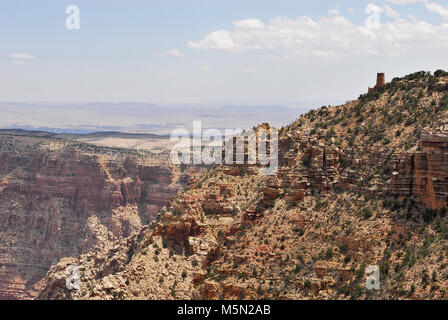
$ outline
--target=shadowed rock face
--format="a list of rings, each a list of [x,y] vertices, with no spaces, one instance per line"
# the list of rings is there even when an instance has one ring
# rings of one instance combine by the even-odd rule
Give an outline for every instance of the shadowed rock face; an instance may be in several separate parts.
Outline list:
[[[161,209],[181,187],[188,178],[177,169],[168,165],[145,164],[145,160],[134,157],[112,157],[101,154],[86,154],[74,147],[58,152],[47,152],[43,150],[34,150],[27,152],[15,150],[0,152],[0,299],[20,299],[33,298],[51,264],[63,257],[76,255],[100,249],[108,242],[128,236],[143,225],[152,221],[159,215]]]

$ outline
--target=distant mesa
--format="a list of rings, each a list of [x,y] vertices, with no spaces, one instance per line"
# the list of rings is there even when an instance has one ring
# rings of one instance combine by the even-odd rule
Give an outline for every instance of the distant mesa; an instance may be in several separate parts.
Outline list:
[[[374,91],[380,87],[384,86],[386,82],[385,81],[385,73],[377,73],[377,80],[376,85],[372,88],[369,87],[368,89],[368,93],[369,93]]]

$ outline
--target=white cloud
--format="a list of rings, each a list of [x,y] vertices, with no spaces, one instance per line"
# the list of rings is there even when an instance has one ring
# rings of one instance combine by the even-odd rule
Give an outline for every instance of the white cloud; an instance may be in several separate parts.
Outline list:
[[[390,6],[386,5],[385,4],[384,9],[383,9],[387,16],[394,18],[397,18],[401,16],[401,14],[397,11],[391,8]]]
[[[261,29],[265,26],[264,25],[260,20],[251,18],[252,19],[247,19],[239,21],[234,22],[234,26],[237,28],[242,28],[257,29]]]
[[[24,53],[20,53],[14,52],[16,53],[11,53],[9,56],[12,60],[13,58],[12,63],[16,65],[21,65],[25,64],[25,61],[34,59],[35,57],[30,54]]]
[[[337,16],[339,13],[340,12],[336,9],[329,9],[328,13],[329,15],[333,15]]]
[[[207,65],[204,65],[200,67],[200,70],[203,71],[208,72],[212,72],[216,70],[214,68]]]
[[[233,50],[237,47],[232,38],[232,34],[228,31],[224,30],[218,30],[207,35],[204,39],[197,43],[190,41],[188,42],[188,46],[195,49],[208,49],[229,50]]]
[[[437,14],[441,15],[443,19],[448,19],[448,7],[445,7],[436,3],[435,3],[429,2],[431,3],[426,3],[426,6],[429,11]]]
[[[250,74],[254,74],[258,71],[255,68],[251,67],[245,67],[241,69],[242,74],[243,73]]]
[[[162,53],[158,53],[157,56],[164,57],[170,56],[177,57],[183,57],[184,55],[180,50],[176,49],[172,49]]]
[[[407,14],[407,18],[413,23],[417,23],[419,21],[418,17],[412,14]]]
[[[386,2],[399,5],[402,5],[416,3],[423,3],[428,1],[426,0],[386,0]]]
[[[27,60],[34,59],[35,57],[29,54],[25,53],[12,53],[8,56],[10,56],[10,58],[20,60]]]
[[[189,41],[188,46],[195,49],[206,50],[219,50],[237,52],[255,50],[266,51],[266,55],[279,56],[290,59],[319,58],[324,59],[345,58],[354,56],[389,55],[397,55],[420,48],[428,50],[443,46],[448,46],[448,25],[437,26],[421,21],[412,21],[407,18],[399,17],[399,13],[387,6],[382,9],[395,20],[381,24],[379,30],[370,30],[364,26],[352,23],[340,15],[314,19],[304,16],[293,19],[285,17],[277,17],[265,23],[256,19],[252,19],[234,22],[234,28],[230,30],[220,30],[212,32],[197,42]]]

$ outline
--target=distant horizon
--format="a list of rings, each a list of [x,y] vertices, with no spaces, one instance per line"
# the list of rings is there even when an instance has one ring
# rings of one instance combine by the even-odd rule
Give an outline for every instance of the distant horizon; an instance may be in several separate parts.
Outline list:
[[[280,107],[294,109],[306,107],[313,105],[316,109],[322,106],[342,104],[352,99],[329,99],[327,100],[304,100],[294,101],[272,102],[230,102],[232,101],[224,102],[213,101],[207,102],[173,102],[171,103],[167,102],[123,101],[94,101],[96,100],[88,101],[28,101],[0,101],[0,106],[6,104],[40,105],[44,105],[53,106],[57,105],[64,106],[80,106],[94,104],[108,104],[113,105],[132,104],[149,105],[169,108],[188,107],[197,108],[208,107],[212,108],[229,107],[241,107],[245,108],[268,107]]]
[[[322,105],[306,103],[292,107],[271,104],[247,106],[241,105],[226,105],[222,104],[214,106],[188,106],[184,105],[176,106],[162,106],[157,104],[143,103],[117,103],[98,102],[94,103],[70,104],[55,103],[51,104],[35,103],[0,103],[0,129],[16,129],[57,133],[74,133],[79,134],[99,132],[118,132],[166,135],[177,129],[189,129],[195,121],[200,121],[204,129],[246,129],[268,121],[273,127],[280,127],[290,123],[303,114]]]

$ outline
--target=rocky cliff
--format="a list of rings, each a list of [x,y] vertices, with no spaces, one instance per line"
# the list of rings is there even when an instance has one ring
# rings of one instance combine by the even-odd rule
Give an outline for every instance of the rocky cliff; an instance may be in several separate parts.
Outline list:
[[[302,116],[290,125],[280,130],[279,151],[280,168],[273,176],[260,176],[259,167],[252,165],[215,166],[195,179],[166,206],[166,212],[154,223],[128,238],[116,242],[101,251],[62,260],[51,268],[38,298],[45,299],[257,299],[439,299],[448,297],[448,240],[446,162],[447,153],[444,126],[448,104],[448,77],[419,72],[393,81],[345,105],[318,109]],[[68,268],[73,265],[80,267],[80,290],[69,290],[64,286]],[[377,291],[366,288],[366,270],[369,265],[379,267],[381,286]]]
[[[29,137],[21,137],[2,135],[0,139],[1,148],[0,153],[0,299],[33,298],[37,288],[42,285],[42,279],[51,265],[63,257],[73,256],[105,248],[109,242],[127,237],[158,216],[162,208],[179,190],[188,179],[188,173],[182,173],[179,169],[159,161],[154,161],[149,154],[129,155],[114,152],[112,156],[106,153],[83,150],[83,146],[65,142]]]

